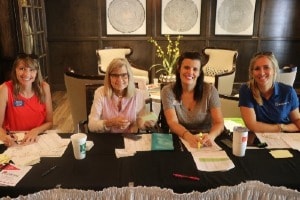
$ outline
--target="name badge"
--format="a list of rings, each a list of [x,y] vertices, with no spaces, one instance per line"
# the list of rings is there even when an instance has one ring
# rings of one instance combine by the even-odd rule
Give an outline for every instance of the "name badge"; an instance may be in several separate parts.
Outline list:
[[[14,105],[15,107],[19,107],[24,106],[24,101],[20,100],[14,100]]]

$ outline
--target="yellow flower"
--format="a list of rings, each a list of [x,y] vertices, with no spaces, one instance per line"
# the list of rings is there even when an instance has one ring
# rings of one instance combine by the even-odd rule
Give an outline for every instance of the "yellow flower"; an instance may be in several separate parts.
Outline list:
[[[165,50],[161,49],[163,48],[158,44],[156,40],[155,40],[151,37],[148,41],[154,45],[156,49],[156,53],[155,53],[157,57],[162,59],[162,63],[152,65],[150,68],[150,69],[154,67],[158,67],[158,71],[157,69],[156,73],[163,71],[166,75],[170,75],[174,73],[176,68],[177,60],[180,55],[180,47],[179,49],[180,40],[183,36],[178,35],[176,38],[175,42],[171,40],[170,35],[166,35],[167,41],[168,39],[168,44]]]

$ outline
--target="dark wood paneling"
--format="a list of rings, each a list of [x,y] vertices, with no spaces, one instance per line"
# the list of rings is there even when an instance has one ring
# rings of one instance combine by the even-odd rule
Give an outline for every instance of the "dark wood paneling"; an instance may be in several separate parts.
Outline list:
[[[50,72],[51,76],[50,79],[51,85],[53,90],[65,90],[63,75],[66,69],[71,68],[78,72],[85,74],[97,74],[97,60],[96,55],[97,43],[93,42],[49,42],[50,62]]]
[[[86,73],[97,73],[97,59],[94,51],[99,48],[110,47],[120,47],[127,46],[132,47],[134,51],[131,57],[132,61],[143,69],[148,69],[154,63],[160,62],[155,55],[155,48],[147,41],[151,36],[161,42],[166,40],[161,34],[161,1],[146,0],[146,35],[106,35],[106,1],[102,0],[46,0],[46,7],[48,30],[48,37],[50,57],[50,65],[52,78],[51,84],[58,88],[63,88],[63,71],[65,67],[70,66]],[[300,11],[300,1],[296,0],[256,0],[254,27],[253,36],[226,36],[214,35],[215,26],[216,0],[211,1],[202,1],[201,14],[201,35],[185,35],[182,39],[180,46],[182,51],[191,50],[200,51],[206,46],[212,46],[216,47],[238,49],[239,53],[237,64],[236,82],[243,82],[248,80],[248,67],[250,59],[255,52],[262,50],[273,51],[277,56],[280,63],[292,63],[296,65],[300,65],[299,55],[300,25],[297,21]]]
[[[263,0],[264,4],[263,4],[261,13],[262,19],[260,23],[261,33],[261,37],[296,37],[300,40],[300,25],[299,20],[300,14],[299,16],[300,0]]]
[[[97,5],[97,0],[45,0],[46,10],[46,14],[48,29],[48,34],[50,38],[56,38],[79,37],[98,37],[98,28],[99,20],[98,15],[99,9]]]

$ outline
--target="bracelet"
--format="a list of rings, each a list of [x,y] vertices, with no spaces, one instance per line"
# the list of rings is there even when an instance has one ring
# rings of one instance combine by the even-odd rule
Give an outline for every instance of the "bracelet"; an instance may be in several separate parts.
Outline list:
[[[111,129],[106,126],[106,124],[107,120],[104,120],[103,122],[103,126],[105,131],[109,131]]]
[[[188,132],[190,131],[186,130],[182,133],[181,138],[184,138],[184,135]]]
[[[285,131],[283,129],[283,124],[278,124],[279,131],[281,132]]]

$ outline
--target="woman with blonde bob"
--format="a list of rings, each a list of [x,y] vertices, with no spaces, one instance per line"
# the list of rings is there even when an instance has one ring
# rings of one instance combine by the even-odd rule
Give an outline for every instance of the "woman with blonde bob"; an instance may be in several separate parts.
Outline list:
[[[95,92],[94,99],[90,112],[88,126],[90,131],[95,132],[127,133],[136,133],[140,127],[142,129],[155,126],[155,121],[151,120],[147,121],[143,121],[142,117],[145,112],[145,101],[147,97],[146,92],[136,88],[134,83],[133,74],[129,62],[124,58],[115,58],[109,65],[106,72],[104,82],[104,86],[99,87]]]
[[[15,144],[17,139],[10,131],[27,131],[21,143],[27,143],[34,142],[39,134],[52,127],[53,123],[53,116],[51,94],[49,84],[44,81],[41,74],[37,55],[19,54],[13,64],[11,76],[11,80],[3,83],[0,87],[0,140],[2,140],[6,146],[11,146]]]
[[[254,55],[250,62],[249,69],[249,79],[248,83],[242,85],[239,92],[239,104],[242,117],[248,129],[255,132],[294,132],[300,130],[300,124],[299,103],[297,95],[294,89],[290,86],[276,81],[276,77],[279,69],[277,60],[272,52],[261,52]]]

